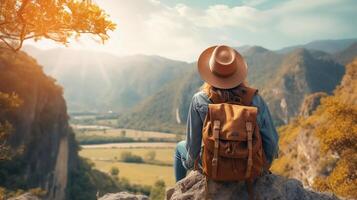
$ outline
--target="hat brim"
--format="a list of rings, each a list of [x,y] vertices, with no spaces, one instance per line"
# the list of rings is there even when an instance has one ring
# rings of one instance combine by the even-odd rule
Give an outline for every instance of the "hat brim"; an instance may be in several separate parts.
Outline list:
[[[248,72],[247,65],[243,58],[239,53],[235,51],[236,55],[236,58],[233,64],[237,66],[237,69],[234,74],[231,75],[227,77],[224,77],[218,76],[211,71],[209,65],[209,61],[212,54],[214,50],[217,46],[213,46],[208,48],[204,51],[202,53],[199,57],[197,65],[198,69],[198,71],[202,79],[209,84],[217,88],[224,89],[230,89],[235,87],[242,83],[246,78]]]

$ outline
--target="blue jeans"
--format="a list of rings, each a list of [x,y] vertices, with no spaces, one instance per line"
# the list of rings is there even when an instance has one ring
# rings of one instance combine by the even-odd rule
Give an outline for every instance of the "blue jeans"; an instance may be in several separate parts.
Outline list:
[[[183,162],[183,161],[187,159],[187,152],[186,145],[186,141],[180,141],[177,145],[175,150],[174,165],[174,170],[176,181],[177,182],[182,179],[185,178],[186,175],[188,170],[184,167]]]

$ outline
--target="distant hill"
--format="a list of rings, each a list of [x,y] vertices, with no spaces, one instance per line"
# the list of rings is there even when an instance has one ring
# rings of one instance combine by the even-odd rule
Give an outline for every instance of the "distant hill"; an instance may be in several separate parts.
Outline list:
[[[90,111],[95,112],[103,112],[111,110],[118,112],[126,111],[130,109],[139,102],[157,91],[163,86],[174,79],[180,76],[182,71],[188,64],[184,62],[172,60],[157,56],[151,56],[139,55],[122,57],[118,57],[107,53],[90,51],[61,49],[43,50],[36,49],[29,47],[25,47],[25,50],[35,57],[39,63],[43,66],[46,73],[56,78],[61,85],[65,88],[64,93],[70,112]]]
[[[356,42],[357,42],[357,38],[353,38],[351,39],[347,39],[327,40],[319,40],[313,41],[303,45],[298,45],[286,47],[281,49],[276,52],[281,53],[288,53],[292,51],[297,48],[303,48],[311,50],[316,50],[323,51],[329,53],[335,53],[341,51]]]
[[[347,48],[338,52],[333,55],[336,61],[338,61],[340,63],[345,65],[353,60],[353,59],[357,54],[357,42],[356,42],[352,44]]]

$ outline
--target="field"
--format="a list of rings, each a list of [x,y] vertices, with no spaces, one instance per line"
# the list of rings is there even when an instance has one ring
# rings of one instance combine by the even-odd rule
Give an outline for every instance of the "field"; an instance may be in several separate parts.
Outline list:
[[[175,142],[182,139],[182,136],[174,134],[158,132],[146,131],[142,131],[127,129],[121,129],[94,125],[96,126],[85,125],[87,126],[79,125],[72,125],[76,135],[76,139],[82,144],[97,144],[112,143],[135,142]]]
[[[164,180],[167,186],[174,186],[174,174],[172,166],[164,166],[142,163],[126,163],[120,161],[120,156],[122,152],[126,151],[130,151],[132,154],[140,156],[144,158],[149,151],[155,151],[156,155],[154,160],[169,165],[173,163],[173,158],[174,150],[171,144],[171,148],[140,148],[142,147],[131,148],[86,148],[93,145],[88,145],[83,148],[80,152],[81,156],[88,158],[94,162],[96,168],[104,172],[108,173],[111,167],[118,167],[119,171],[119,177],[121,178],[126,177],[131,183],[135,183],[145,185],[152,185],[158,180]]]
[[[106,126],[86,126],[72,125],[77,134],[84,134],[90,136],[99,136],[97,135],[111,137],[120,136],[124,136],[134,138],[175,138],[176,134],[158,132],[148,131],[144,131],[128,129],[118,129],[102,128]],[[99,127],[96,130],[95,127]]]
[[[173,160],[174,148],[177,141],[182,139],[182,136],[174,134],[158,132],[115,128],[115,120],[99,120],[92,116],[80,116],[75,119],[80,122],[84,120],[91,120],[91,123],[81,124],[79,123],[71,125],[75,132],[76,138],[80,143],[82,148],[80,152],[80,156],[90,159],[94,163],[96,168],[108,174],[113,166],[119,168],[119,178],[126,178],[132,183],[144,185],[152,185],[158,180],[164,180],[167,186],[174,186]],[[143,163],[132,163],[124,162],[121,156],[123,152],[129,152],[135,156],[139,156],[143,159]],[[150,160],[147,154],[153,151],[155,152],[155,158]]]

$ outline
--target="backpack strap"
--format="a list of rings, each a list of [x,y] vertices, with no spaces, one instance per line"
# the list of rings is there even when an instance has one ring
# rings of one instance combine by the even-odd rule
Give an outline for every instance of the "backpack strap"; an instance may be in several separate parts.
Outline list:
[[[252,143],[253,127],[252,122],[248,121],[246,123],[247,138],[248,144],[248,152],[247,167],[245,176],[248,180],[249,176],[250,178],[252,166],[253,165],[252,154]]]
[[[229,102],[228,103],[235,103],[242,104],[248,106],[252,105],[252,102],[255,95],[257,94],[258,90],[254,88],[249,87],[242,83],[234,92],[237,96],[237,98],[232,100]],[[223,103],[227,103],[225,100],[221,98],[220,94],[218,92],[211,89],[208,93],[207,95],[210,100],[215,104]]]
[[[214,120],[213,129],[213,134],[215,142],[214,143],[214,153],[212,161],[212,173],[213,178],[215,178],[217,177],[218,167],[218,162],[219,144],[219,140],[220,126],[220,121],[218,120]]]
[[[242,82],[240,89],[243,91],[240,93],[244,93],[242,95],[242,99],[243,105],[247,105],[248,106],[252,105],[252,102],[254,97],[258,92],[259,91],[255,88],[252,88],[247,86],[243,83]]]

